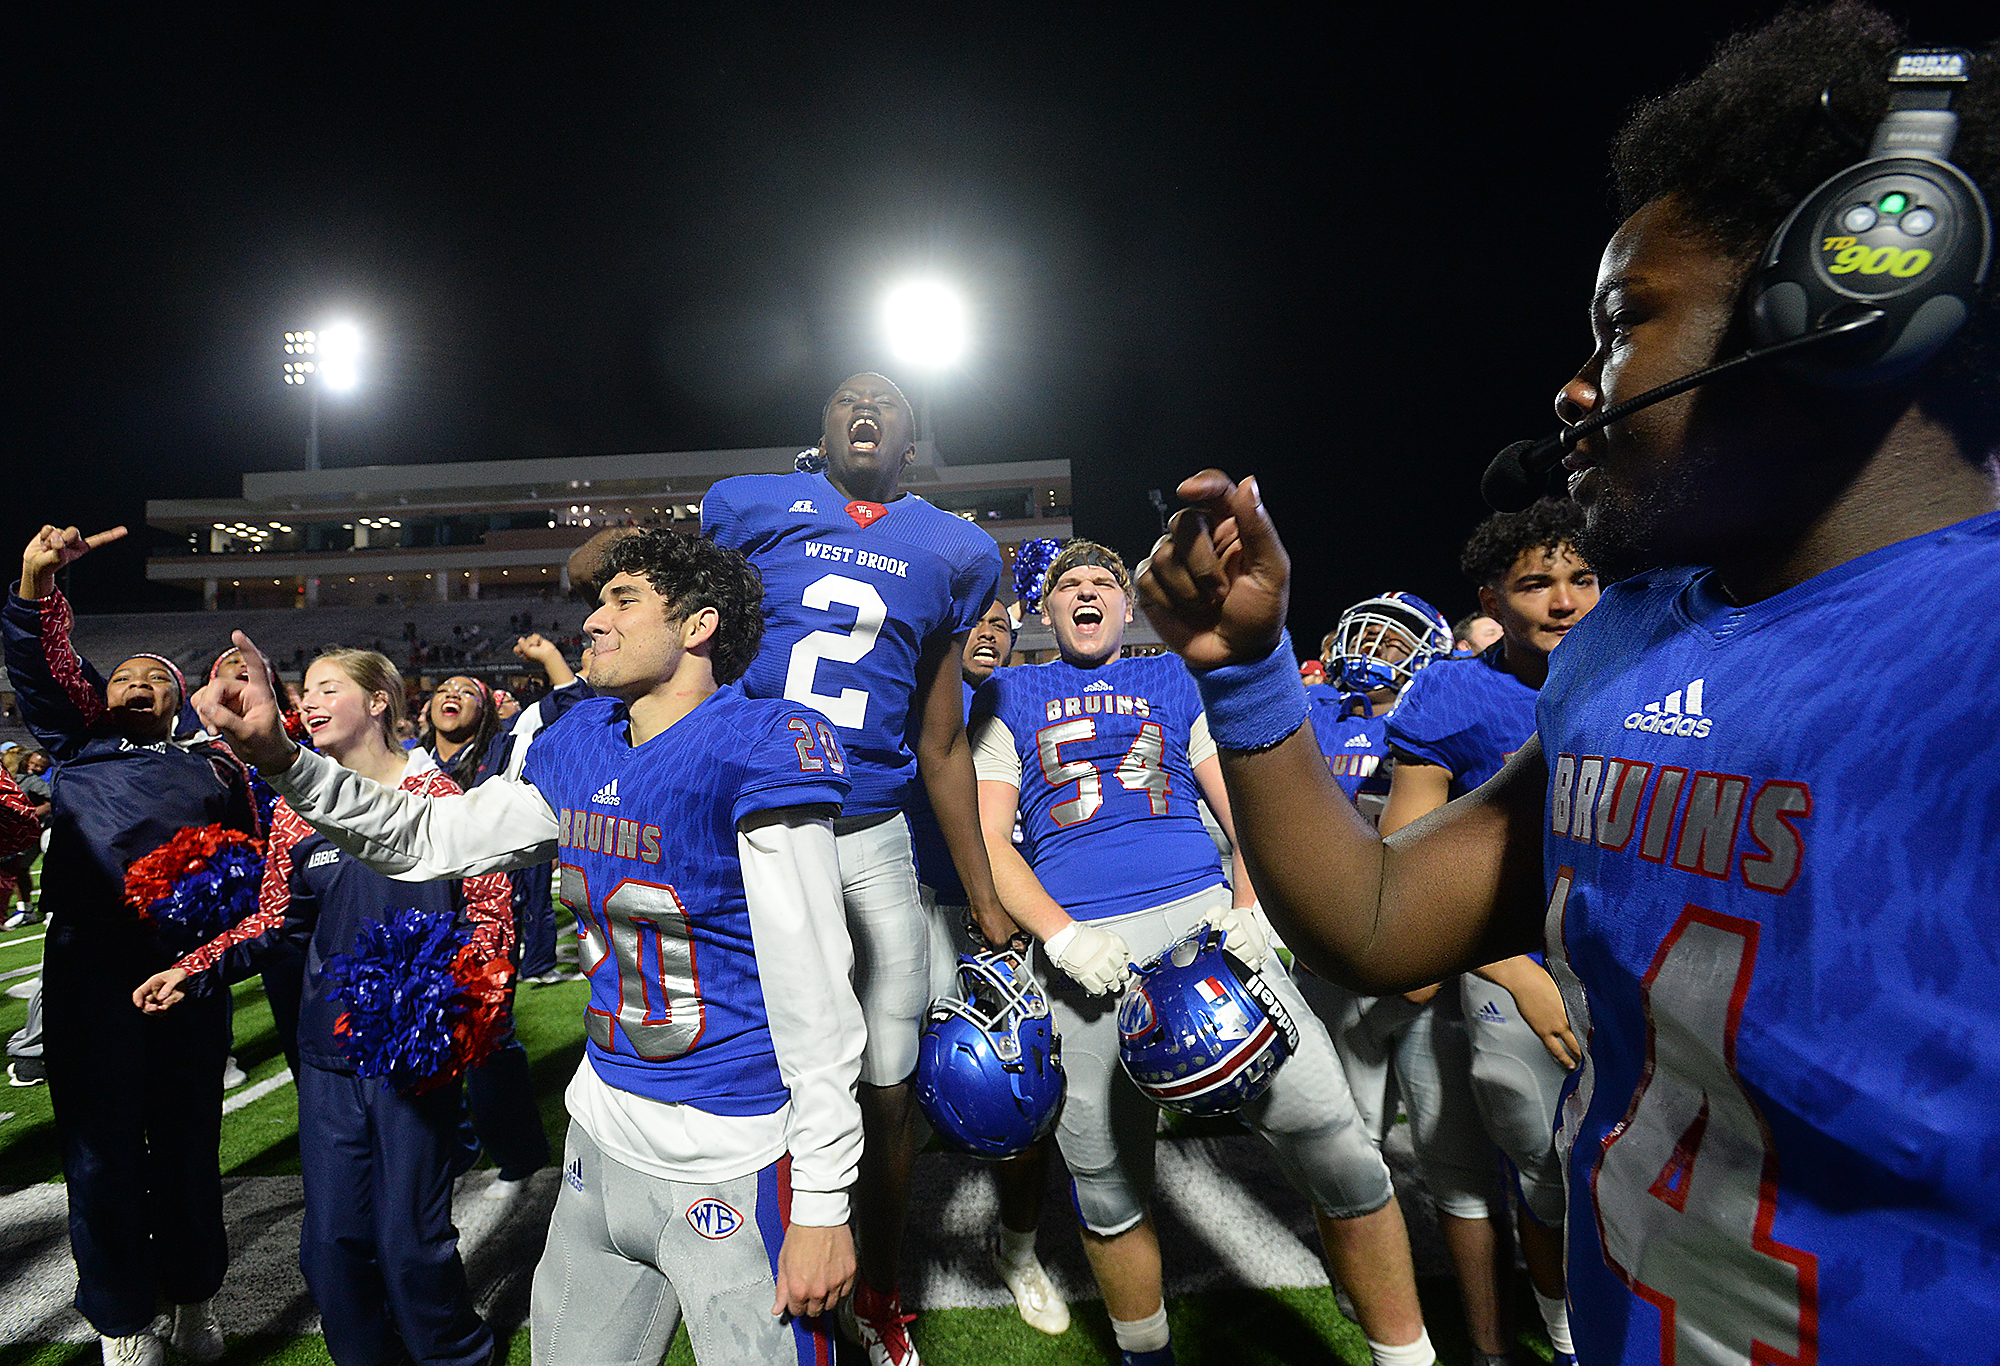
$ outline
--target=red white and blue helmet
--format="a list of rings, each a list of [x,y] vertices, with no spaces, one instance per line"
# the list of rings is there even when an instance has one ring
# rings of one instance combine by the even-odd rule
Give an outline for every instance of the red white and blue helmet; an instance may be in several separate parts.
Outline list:
[[[957,969],[958,995],[933,1001],[927,1013],[914,1081],[918,1104],[935,1131],[954,1149],[994,1161],[1015,1156],[1051,1132],[1066,1094],[1059,1041],[1046,1003],[1023,966],[1009,954],[996,952],[960,956]]]
[[[1224,948],[1224,933],[1204,925],[1141,967],[1119,1007],[1120,1061],[1141,1092],[1160,1105],[1190,1115],[1215,1115],[1236,1110],[1263,1095],[1280,1065],[1297,1049],[1300,1035],[1290,1012],[1261,977]]]
[[[1404,688],[1418,670],[1452,653],[1453,643],[1449,623],[1434,607],[1412,593],[1388,591],[1354,605],[1341,615],[1334,632],[1333,682],[1345,692],[1369,692],[1385,687]],[[1382,645],[1391,641],[1402,643],[1407,653],[1401,661],[1382,658]]]

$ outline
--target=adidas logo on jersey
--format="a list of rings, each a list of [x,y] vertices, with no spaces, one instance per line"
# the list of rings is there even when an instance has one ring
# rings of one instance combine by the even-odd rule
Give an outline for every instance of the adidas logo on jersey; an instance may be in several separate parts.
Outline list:
[[[572,1188],[581,1193],[585,1188],[582,1163],[580,1157],[571,1161],[565,1170],[565,1180]]]
[[[1084,686],[1083,692],[1113,691],[1112,685],[1101,679]]]
[[[799,499],[792,504],[789,511],[793,513],[816,514],[817,510],[813,502],[809,499]]]
[[[336,848],[327,848],[314,852],[304,866],[308,870],[336,863],[340,857],[340,850]]]
[[[1642,710],[1631,713],[1624,720],[1624,728],[1652,733],[1698,738],[1707,737],[1713,721],[1702,713],[1705,679],[1695,679],[1683,689],[1672,692],[1661,702],[1648,702]]]
[[[614,806],[620,805],[617,780],[615,778],[596,792],[590,799],[592,803]]]
[[[1495,1002],[1489,999],[1483,1002],[1477,1013],[1477,1018],[1488,1023],[1501,1024],[1506,1022],[1507,1016],[1498,1007]]]
[[[1368,748],[1371,743],[1370,738],[1364,733],[1357,733],[1344,743],[1346,748]]]

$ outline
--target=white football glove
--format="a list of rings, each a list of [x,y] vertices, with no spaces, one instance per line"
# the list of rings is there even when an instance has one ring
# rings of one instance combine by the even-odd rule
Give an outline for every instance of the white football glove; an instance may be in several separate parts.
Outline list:
[[[1205,923],[1224,933],[1226,949],[1253,971],[1260,971],[1269,959],[1275,935],[1258,903],[1247,907],[1232,907],[1212,912]]]
[[[1124,988],[1130,978],[1130,948],[1118,934],[1083,922],[1073,922],[1047,940],[1044,946],[1050,961],[1092,995],[1114,994]]]

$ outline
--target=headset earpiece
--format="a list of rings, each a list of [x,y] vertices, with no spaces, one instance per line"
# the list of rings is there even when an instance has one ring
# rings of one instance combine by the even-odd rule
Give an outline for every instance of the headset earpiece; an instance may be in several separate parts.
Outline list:
[[[1765,250],[1747,296],[1749,322],[1759,348],[1793,340],[1873,310],[1885,315],[1883,325],[1857,331],[1851,341],[1802,350],[1779,362],[1788,373],[1824,385],[1863,386],[1900,378],[1932,359],[1961,327],[1987,274],[1993,225],[1978,186],[1948,161],[1958,123],[1949,106],[1955,85],[1963,84],[1970,57],[1960,50],[1900,51],[1892,61],[1890,110],[1877,128],[1867,158],[1831,176],[1792,210]]]

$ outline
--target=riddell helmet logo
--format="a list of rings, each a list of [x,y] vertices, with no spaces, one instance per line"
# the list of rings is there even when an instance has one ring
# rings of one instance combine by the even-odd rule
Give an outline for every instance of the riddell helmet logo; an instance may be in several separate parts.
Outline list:
[[[1623,721],[1624,729],[1692,738],[1703,738],[1710,734],[1712,719],[1702,714],[1705,679],[1696,679],[1681,689],[1668,694],[1664,701],[1647,703],[1643,709],[1629,714]]]

